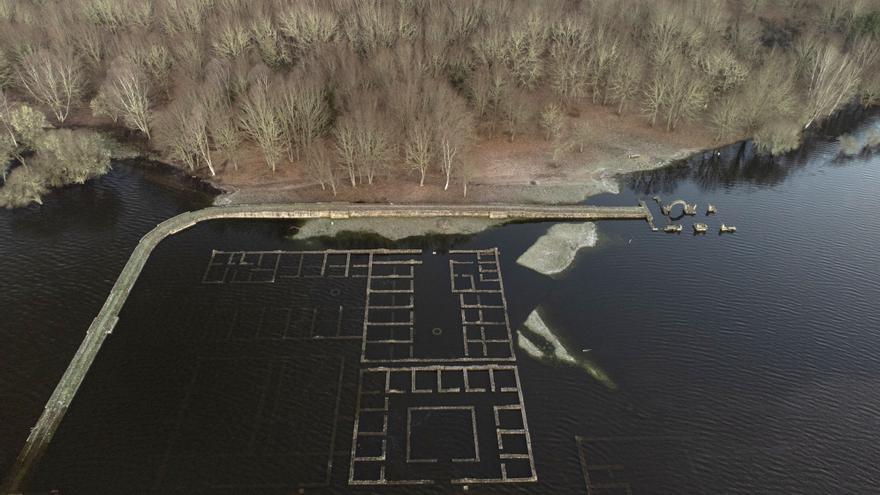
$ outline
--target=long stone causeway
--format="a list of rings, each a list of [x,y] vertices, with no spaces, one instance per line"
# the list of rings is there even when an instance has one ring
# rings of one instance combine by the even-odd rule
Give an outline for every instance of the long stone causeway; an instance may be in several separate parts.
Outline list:
[[[81,344],[49,399],[0,489],[0,493],[17,493],[23,490],[26,479],[45,451],[107,336],[111,334],[118,320],[119,313],[154,248],[165,238],[204,221],[220,219],[230,219],[401,218],[465,217],[503,220],[576,220],[580,221],[641,219],[647,221],[654,231],[653,217],[643,201],[639,206],[625,207],[607,207],[580,205],[475,205],[312,203],[293,204],[243,205],[211,207],[178,215],[161,223],[141,238],[119,276],[100,311],[91,323]]]

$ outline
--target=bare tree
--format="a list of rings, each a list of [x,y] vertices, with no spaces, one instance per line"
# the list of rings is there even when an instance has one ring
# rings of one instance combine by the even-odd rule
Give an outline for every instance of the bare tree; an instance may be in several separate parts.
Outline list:
[[[15,146],[11,138],[6,134],[0,134],[0,178],[5,182],[7,178],[8,170],[9,172],[10,163],[14,157],[14,154],[16,150]]]
[[[478,63],[487,67],[497,67],[504,64],[507,56],[507,37],[502,26],[484,21],[482,28],[474,36],[471,42],[471,51],[473,52]]]
[[[423,187],[427,171],[434,160],[434,153],[433,130],[428,122],[422,121],[417,121],[414,125],[407,130],[406,140],[404,144],[405,156],[406,163],[410,168],[419,172],[420,176],[419,185]]]
[[[509,90],[508,80],[510,76],[505,70],[496,68],[478,67],[468,82],[467,92],[479,118],[493,121],[498,118],[500,111],[500,105]]]
[[[617,114],[622,115],[626,108],[635,98],[638,94],[641,81],[641,74],[642,66],[641,61],[631,52],[627,55],[621,56],[614,64],[610,71],[609,78],[608,89],[607,93],[610,97],[610,101],[617,105]]]
[[[207,166],[212,176],[216,174],[213,151],[217,138],[211,132],[221,127],[232,125],[228,106],[221,89],[210,83],[200,85],[190,82],[183,83],[176,96],[163,112],[159,120],[157,139],[158,145],[166,149],[168,153],[185,164],[192,170],[198,168],[200,161]],[[228,128],[222,131],[229,132]]]
[[[654,71],[654,73],[649,79],[647,85],[643,91],[643,109],[649,118],[651,127],[655,126],[658,117],[669,102],[671,90],[671,78],[663,71]]]
[[[22,207],[35,202],[42,205],[42,195],[48,190],[45,179],[40,172],[33,168],[20,167],[12,171],[6,179],[4,185],[0,190],[0,206],[7,208]]]
[[[668,73],[670,79],[667,93],[668,97],[666,104],[666,125],[667,131],[672,131],[680,122],[692,120],[706,105],[708,98],[708,87],[701,74],[694,74],[692,69],[684,60],[678,59]]]
[[[554,137],[551,141],[551,161],[557,163],[561,161],[565,154],[572,150],[572,149],[575,144],[572,135],[571,129],[562,131],[559,135]]]
[[[462,187],[463,197],[467,197],[468,191],[468,187],[474,172],[473,168],[468,160],[464,158],[460,160],[459,168],[458,166],[460,181],[461,179]]]
[[[577,149],[579,153],[584,153],[585,144],[588,142],[591,135],[591,130],[589,124],[586,122],[579,122],[574,125],[568,136],[569,142],[568,149]]]
[[[240,125],[243,130],[261,149],[267,164],[274,172],[285,151],[284,124],[276,109],[271,95],[275,88],[265,80],[260,80],[252,86],[246,96],[242,97],[240,112]]]
[[[323,85],[314,77],[297,72],[290,75],[281,82],[276,93],[277,107],[284,126],[284,132],[288,145],[291,160],[298,154],[300,150],[309,146],[315,139],[324,134],[330,122],[330,110],[326,100]]]
[[[101,68],[107,54],[107,47],[108,43],[105,31],[99,27],[92,24],[84,23],[77,23],[72,26],[65,27],[71,33],[67,38],[72,42],[79,54],[84,58],[85,62],[89,67],[96,68]]]
[[[395,151],[394,140],[391,130],[387,125],[388,117],[378,110],[377,106],[369,106],[363,110],[357,121],[356,146],[362,172],[362,177],[366,178],[368,184],[372,185],[376,176],[388,170],[392,158]]]
[[[285,157],[315,174],[307,159],[316,142],[323,142],[336,162],[333,171],[353,185],[370,183],[381,174],[418,171],[420,185],[442,168],[446,184],[468,180],[462,153],[470,141],[455,129],[480,123],[482,139],[502,131],[511,141],[528,132],[543,133],[558,156],[584,147],[563,111],[592,111],[583,101],[613,105],[619,115],[638,107],[651,125],[671,130],[706,113],[718,139],[757,135],[777,151],[793,143],[789,120],[808,128],[856,96],[864,103],[880,101],[876,36],[871,35],[871,0],[786,1],[744,0],[640,0],[622,3],[609,0],[547,0],[539,5],[516,1],[418,0],[255,0],[0,0],[0,89],[16,85],[15,96],[38,102],[55,121],[68,123],[78,100],[88,93],[94,113],[145,135],[163,134],[154,144],[186,166],[216,169],[220,155],[238,169],[237,149],[243,139],[256,144],[274,171]],[[9,137],[0,146],[30,156]],[[173,135],[153,121],[152,112],[162,115],[162,126],[179,131]],[[211,98],[183,90],[194,83]],[[543,112],[554,102],[559,112]]]
[[[746,135],[752,135],[767,122],[781,118],[789,118],[796,111],[797,103],[792,64],[784,57],[777,54],[771,54],[763,65],[750,77],[736,97],[738,102],[739,122]]]
[[[715,129],[715,139],[719,141],[733,137],[738,130],[742,127],[742,117],[740,109],[740,103],[736,98],[730,97],[726,97],[718,103],[712,117],[712,123]]]
[[[271,13],[258,9],[250,25],[250,32],[257,49],[265,63],[271,67],[279,67],[289,61],[289,56],[281,39],[281,36],[272,20]]]
[[[237,16],[227,16],[213,32],[211,43],[211,47],[218,55],[232,59],[241,55],[246,49],[250,41],[250,34],[247,28]]]
[[[5,147],[14,159],[18,160],[23,166],[27,167],[26,155],[34,149],[45,129],[50,127],[45,117],[41,112],[23,104],[13,104],[7,98],[4,92],[0,91],[0,122],[4,135]]]
[[[187,78],[195,80],[205,77],[208,73],[205,64],[206,52],[202,44],[202,40],[199,36],[191,34],[180,34],[176,38],[170,45],[171,52],[173,60],[173,72],[181,78]]]
[[[322,7],[320,3],[311,0],[286,3],[279,17],[280,28],[289,41],[296,53],[300,56],[307,53],[317,45],[328,43],[336,38],[339,27],[339,21],[333,13]]]
[[[378,0],[365,0],[348,3],[346,15],[342,16],[341,29],[350,44],[357,52],[365,54],[370,53],[377,49],[391,47],[399,38],[410,38],[417,27],[407,17],[402,4],[389,3]]]
[[[507,39],[505,59],[509,61],[511,71],[520,86],[530,90],[535,88],[544,73],[543,61],[547,35],[547,20],[541,17],[537,11],[533,11],[526,17],[525,22],[512,28]]]
[[[44,133],[39,140],[37,157],[43,165],[39,167],[44,171],[48,186],[55,187],[73,183],[80,184],[91,178],[105,174],[110,168],[110,152],[103,138],[93,131],[61,129]]]
[[[649,43],[652,67],[656,70],[667,66],[671,58],[677,53],[681,46],[681,42],[679,36],[680,22],[674,9],[660,7],[656,12],[649,25],[647,36]]]
[[[119,57],[114,61],[108,74],[98,93],[91,105],[96,115],[106,115],[116,120],[121,119],[127,127],[141,131],[149,140],[150,136],[150,122],[152,115],[152,102],[150,96],[150,86],[146,76],[141,69],[127,59]]]
[[[452,134],[444,134],[439,137],[439,144],[441,160],[441,167],[445,176],[445,181],[444,190],[448,190],[453,173],[460,161],[460,154],[461,148],[459,136]]]
[[[171,81],[170,74],[174,60],[171,51],[167,45],[167,39],[157,33],[141,32],[127,33],[114,37],[114,50],[118,58],[124,58],[136,66],[147,80],[151,90],[169,95],[171,88]]]
[[[335,143],[335,152],[339,162],[346,174],[352,187],[356,187],[358,175],[358,158],[356,148],[355,126],[351,119],[343,118],[338,121],[334,131]]]
[[[332,153],[328,148],[326,143],[320,140],[311,143],[303,150],[303,163],[309,176],[318,181],[324,191],[328,185],[335,196],[337,192],[338,179],[335,165]]]
[[[592,38],[592,48],[590,60],[590,68],[587,73],[588,80],[592,89],[592,99],[595,104],[601,94],[605,92],[605,98],[607,101],[608,95],[606,90],[608,77],[610,72],[620,54],[620,43],[617,37],[605,27],[603,25],[601,28],[594,31]]]
[[[753,135],[757,150],[775,155],[785,153],[794,149],[800,144],[801,132],[801,128],[798,122],[794,122],[787,119],[774,119],[764,123]]]
[[[440,166],[445,178],[444,190],[448,189],[452,177],[460,166],[463,155],[468,146],[473,135],[474,125],[473,117],[467,109],[463,100],[450,89],[446,88],[444,92],[438,95],[438,100],[436,117],[436,148],[440,157]]]
[[[14,80],[14,62],[7,50],[0,48],[0,89],[8,87]]]
[[[833,45],[825,45],[815,56],[809,68],[809,85],[807,93],[806,123],[803,128],[808,128],[816,119],[828,116],[844,101],[853,95],[860,82],[861,67],[849,53],[843,54]]]
[[[705,53],[701,55],[698,61],[699,66],[711,81],[712,85],[712,90],[717,94],[724,94],[729,92],[744,82],[749,74],[749,67],[737,59],[735,55],[730,50],[725,47],[714,46],[708,49]]]
[[[197,154],[209,169],[212,176],[216,175],[211,154],[212,142],[209,133],[209,115],[210,109],[203,101],[195,100],[190,111],[190,116],[184,129],[186,134],[186,138],[190,140],[194,143]]]
[[[587,80],[585,76],[587,70],[586,49],[583,45],[556,44],[552,46],[550,53],[549,85],[555,94],[566,104],[572,104],[585,96],[587,89]]]
[[[530,97],[518,88],[508,93],[502,101],[501,107],[504,129],[507,134],[511,143],[523,129],[530,118],[533,110],[529,103]]]
[[[81,2],[81,7],[86,18],[92,23],[102,25],[114,32],[125,29],[136,28],[148,28],[152,20],[153,12],[153,3],[134,0],[87,0]]]
[[[165,32],[170,34],[193,33],[199,33],[203,30],[204,20],[207,10],[215,3],[211,0],[163,0],[157,3],[155,16]]]
[[[238,149],[242,140],[242,136],[235,118],[234,109],[226,104],[218,107],[216,112],[211,116],[208,123],[210,129],[210,133],[218,150],[231,161],[235,170],[238,170]]]
[[[71,106],[79,100],[83,92],[85,81],[78,58],[69,47],[62,51],[51,51],[44,49],[39,50],[25,57],[20,64],[18,71],[18,80],[22,87],[37,101],[49,107],[58,121],[63,123],[69,113]]]
[[[556,103],[551,103],[541,112],[540,119],[541,126],[545,132],[545,139],[549,141],[557,138],[561,136],[564,124],[564,117],[561,108]]]
[[[156,115],[156,124],[155,143],[161,149],[172,159],[184,164],[190,170],[195,170],[198,165],[198,152],[196,144],[190,137],[187,131],[189,125],[190,109],[186,102],[180,100],[172,103]]]

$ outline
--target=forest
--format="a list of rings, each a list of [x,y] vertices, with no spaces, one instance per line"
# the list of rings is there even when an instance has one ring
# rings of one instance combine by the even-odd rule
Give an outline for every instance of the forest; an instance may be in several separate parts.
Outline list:
[[[684,124],[699,123],[712,130],[719,143],[751,138],[766,152],[780,154],[797,146],[803,131],[847,104],[874,105],[880,98],[880,2],[869,0],[383,0],[1,0],[0,9],[0,124],[6,132],[0,137],[1,205],[12,206],[35,202],[48,187],[85,180],[109,170],[109,155],[98,131],[114,131],[186,169],[214,175],[221,165],[235,169],[246,155],[257,153],[267,168],[298,167],[325,189],[367,186],[390,175],[411,174],[420,185],[433,177],[466,193],[469,173],[468,148],[488,137],[543,136],[559,154],[579,149],[592,129],[572,119],[590,105],[605,105],[618,114],[639,115],[645,124],[673,133]]]

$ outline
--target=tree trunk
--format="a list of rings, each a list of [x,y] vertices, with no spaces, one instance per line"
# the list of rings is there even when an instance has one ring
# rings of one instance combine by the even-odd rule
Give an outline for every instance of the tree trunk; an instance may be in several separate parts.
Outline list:
[[[209,147],[206,150],[206,163],[212,176],[216,176],[216,173],[212,163],[212,160]],[[207,148],[207,143],[206,146]]]

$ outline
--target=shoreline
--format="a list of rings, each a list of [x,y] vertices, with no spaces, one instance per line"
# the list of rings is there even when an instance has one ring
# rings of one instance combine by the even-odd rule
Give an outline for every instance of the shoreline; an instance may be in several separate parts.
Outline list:
[[[237,151],[238,168],[234,168],[229,157],[215,156],[216,177],[209,175],[207,168],[192,170],[163,156],[136,134],[78,119],[66,128],[90,129],[101,133],[112,142],[112,157],[118,161],[143,161],[168,167],[201,190],[215,195],[214,205],[339,202],[383,204],[487,204],[491,203],[564,204],[580,203],[595,195],[618,192],[618,177],[632,173],[662,169],[697,156],[711,154],[752,141],[748,135],[718,143],[702,126],[695,124],[669,132],[647,126],[636,116],[618,116],[604,106],[588,105],[577,119],[590,125],[592,132],[580,151],[571,151],[560,157],[554,157],[550,143],[533,135],[524,135],[512,141],[497,135],[479,137],[466,159],[468,174],[468,194],[464,197],[460,179],[454,179],[448,191],[443,189],[439,170],[429,171],[425,185],[419,186],[417,175],[398,168],[392,177],[379,176],[374,184],[353,187],[340,177],[337,196],[308,177],[297,163],[284,162],[274,174],[266,166],[259,151],[252,145],[246,144]],[[812,136],[827,134],[839,135],[878,112],[878,107],[852,102],[803,133],[801,144]]]
[[[739,141],[714,147],[698,148],[680,148],[660,156],[654,155],[651,160],[604,157],[598,161],[575,164],[535,166],[533,171],[525,166],[504,175],[484,175],[475,177],[468,181],[466,197],[462,192],[462,183],[453,183],[448,190],[444,190],[438,177],[421,187],[414,177],[407,176],[377,179],[376,184],[353,187],[349,184],[338,184],[338,194],[333,195],[329,188],[323,190],[317,182],[301,179],[292,179],[251,183],[222,174],[212,177],[201,171],[196,176],[222,192],[215,199],[215,205],[262,204],[301,202],[340,202],[386,204],[488,204],[511,203],[554,205],[580,203],[593,196],[606,193],[618,194],[618,176],[637,172],[654,170],[670,166],[694,156],[739,143]]]
[[[187,176],[198,178],[221,192],[215,199],[215,205],[315,202],[458,204],[491,203],[567,204],[582,202],[589,197],[604,193],[617,193],[617,176],[634,172],[657,169],[730,144],[717,142],[704,126],[697,124],[684,126],[672,132],[649,127],[639,115],[618,115],[611,109],[597,104],[586,104],[572,121],[588,126],[590,131],[577,148],[554,154],[553,143],[534,133],[522,134],[513,140],[494,132],[478,133],[455,173],[448,190],[444,190],[442,173],[438,168],[429,169],[424,186],[419,186],[419,175],[396,160],[389,162],[389,174],[377,176],[374,184],[351,186],[346,177],[338,176],[337,195],[332,194],[329,186],[324,191],[297,161],[284,160],[273,173],[265,164],[262,153],[251,143],[244,143],[235,153],[235,160],[218,152],[212,152],[216,176],[211,176],[206,166],[192,171],[164,156],[136,135],[102,130],[117,142],[120,152],[128,157],[138,156],[168,164]],[[79,126],[94,128],[85,119]],[[467,180],[467,195],[463,194],[465,176]]]
[[[681,129],[670,133],[633,125],[624,118],[602,114],[608,110],[599,107],[592,116],[594,125],[608,124],[596,129],[596,135],[581,153],[570,153],[558,161],[552,159],[548,143],[540,139],[524,138],[512,142],[497,138],[483,138],[469,157],[470,177],[467,196],[463,196],[460,182],[455,180],[448,190],[443,190],[438,172],[430,173],[424,186],[420,187],[416,175],[408,174],[377,178],[376,184],[354,187],[340,180],[337,195],[304,176],[296,164],[288,163],[274,174],[267,170],[258,151],[245,145],[239,152],[240,169],[233,170],[227,160],[217,159],[217,175],[212,177],[205,168],[192,171],[162,156],[139,140],[98,128],[116,143],[120,153],[113,157],[118,160],[144,160],[153,164],[166,166],[204,191],[216,195],[213,205],[341,202],[383,204],[472,204],[513,203],[550,205],[580,203],[598,194],[618,192],[618,178],[623,175],[666,168],[697,156],[717,153],[752,140],[747,136],[726,142],[714,142],[698,129]],[[852,103],[807,131],[803,137],[801,145],[812,136],[845,133],[880,110]]]
[[[323,190],[317,182],[305,180],[286,180],[258,183],[242,183],[230,181],[222,175],[212,177],[201,170],[192,172],[151,152],[119,160],[135,166],[145,163],[155,167],[163,168],[200,191],[215,195],[213,205],[220,206],[255,204],[312,203],[415,204],[517,204],[554,205],[581,203],[593,196],[607,193],[618,194],[618,178],[622,175],[665,168],[698,155],[741,144],[741,140],[708,148],[684,148],[653,162],[623,158],[614,166],[605,161],[600,164],[586,164],[585,168],[592,170],[585,173],[576,167],[568,167],[549,178],[540,173],[501,178],[481,177],[468,183],[468,194],[464,197],[459,187],[444,190],[439,183],[426,183],[423,187],[410,177],[379,179],[376,184],[356,187],[345,184],[338,185],[338,194],[334,196],[329,189]]]

